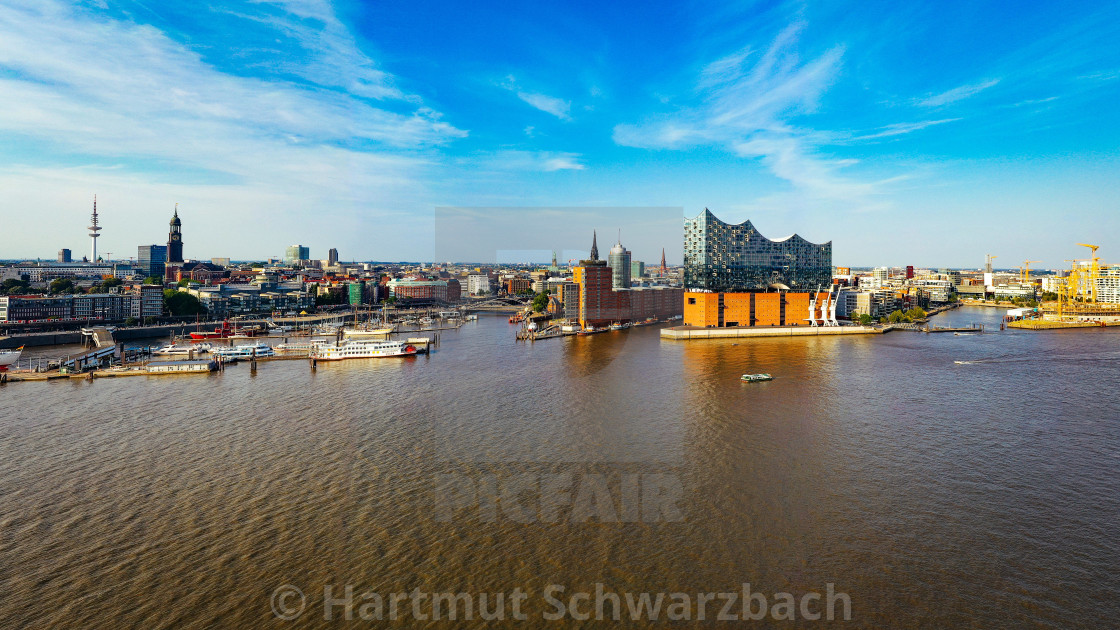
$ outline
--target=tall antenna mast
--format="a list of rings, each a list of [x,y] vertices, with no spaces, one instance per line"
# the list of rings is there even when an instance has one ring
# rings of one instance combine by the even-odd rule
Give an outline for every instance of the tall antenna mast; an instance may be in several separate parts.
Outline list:
[[[96,193],[93,202],[93,209],[91,219],[91,225],[88,227],[92,243],[91,254],[91,258],[90,262],[96,262],[97,258],[97,238],[100,236],[98,232],[103,229],[99,225],[99,219],[97,209]]]

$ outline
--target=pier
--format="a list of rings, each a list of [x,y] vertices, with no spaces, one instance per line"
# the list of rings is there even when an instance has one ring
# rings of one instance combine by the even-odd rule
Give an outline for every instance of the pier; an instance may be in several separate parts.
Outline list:
[[[660,333],[662,339],[681,340],[769,337],[796,337],[850,335],[881,334],[889,331],[890,327],[854,326],[837,326],[761,327],[705,328],[679,326],[662,329]]]

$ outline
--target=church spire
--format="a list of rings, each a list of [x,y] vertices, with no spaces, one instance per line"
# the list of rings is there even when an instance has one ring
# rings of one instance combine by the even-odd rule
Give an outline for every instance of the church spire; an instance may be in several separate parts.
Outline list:
[[[590,253],[590,260],[599,260],[597,244],[597,236],[595,231],[593,229],[593,242]]]
[[[666,264],[665,249],[663,248],[661,259],[660,273],[664,276],[667,272]]]

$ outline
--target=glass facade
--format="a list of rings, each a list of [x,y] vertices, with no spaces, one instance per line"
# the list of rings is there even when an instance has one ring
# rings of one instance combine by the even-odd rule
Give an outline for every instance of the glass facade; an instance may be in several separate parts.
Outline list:
[[[807,241],[796,234],[781,240],[770,240],[760,234],[749,221],[734,225],[724,223],[706,209],[694,219],[686,219],[684,225],[684,284],[687,289],[727,292],[761,290],[775,288],[798,291],[810,291],[831,284],[832,268],[832,254],[831,243],[817,244]]]

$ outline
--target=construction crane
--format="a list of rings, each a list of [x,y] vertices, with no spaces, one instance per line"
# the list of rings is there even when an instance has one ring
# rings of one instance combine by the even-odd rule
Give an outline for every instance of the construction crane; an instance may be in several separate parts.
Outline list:
[[[1077,244],[1091,249],[1091,264],[1089,272],[1087,292],[1087,298],[1089,303],[1097,303],[1097,283],[1099,276],[1099,258],[1096,253],[1100,246],[1088,244],[1079,243]]]
[[[1025,285],[1030,284],[1030,270],[1029,265],[1033,263],[1037,263],[1042,261],[1034,260],[1024,261],[1021,271],[1020,282]]]
[[[988,273],[992,273],[993,271],[992,265],[992,261],[999,256],[988,254],[986,256],[986,267],[985,271]]]

